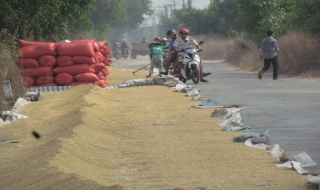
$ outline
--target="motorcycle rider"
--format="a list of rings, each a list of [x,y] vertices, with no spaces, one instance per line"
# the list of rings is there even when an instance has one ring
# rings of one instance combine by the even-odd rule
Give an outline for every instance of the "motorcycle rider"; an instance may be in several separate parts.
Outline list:
[[[169,56],[166,57],[165,62],[165,72],[159,73],[161,74],[168,75],[168,73],[171,62],[174,62],[177,56],[178,52],[175,52],[173,48],[174,41],[175,41],[177,37],[179,37],[177,33],[174,29],[172,29],[167,31],[167,37],[171,39],[169,43],[168,48],[170,53]]]
[[[113,49],[112,47],[113,50],[113,54],[115,54],[113,55],[118,54],[119,57],[120,47],[120,43],[117,42],[113,44]],[[121,55],[120,54],[120,56],[121,56]]]
[[[186,28],[181,28],[179,32],[181,36],[174,41],[173,47],[174,51],[178,51],[189,48],[193,48],[194,45],[195,47],[201,51],[202,49],[199,45],[196,40],[189,36],[189,30]],[[181,64],[183,56],[178,55],[185,52],[179,52],[177,57],[173,65],[173,68],[174,72],[177,72],[177,67],[178,69],[179,64]],[[200,81],[203,82],[210,82],[202,77],[204,77],[211,74],[212,73],[204,73],[203,70],[202,62],[200,59]]]
[[[166,38],[162,38],[161,41],[162,45],[164,46],[168,46],[168,39]]]
[[[121,55],[126,55],[126,58],[129,54],[129,50],[128,52],[129,47],[127,42],[125,41],[127,40],[123,40],[121,44],[121,53],[122,51]]]

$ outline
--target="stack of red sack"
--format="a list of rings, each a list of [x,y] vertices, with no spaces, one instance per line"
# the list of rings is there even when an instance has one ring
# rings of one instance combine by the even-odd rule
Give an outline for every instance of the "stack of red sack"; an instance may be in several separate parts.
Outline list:
[[[108,85],[105,80],[105,77],[109,74],[106,66],[110,66],[110,59],[108,59],[108,55],[110,55],[110,51],[106,43],[101,42],[97,42],[94,40],[78,40],[66,43],[55,44],[51,42],[32,42],[21,40],[19,40],[21,51],[22,54],[16,64],[23,67],[22,72],[26,79],[28,87],[53,86],[72,86],[91,83],[104,88]]]

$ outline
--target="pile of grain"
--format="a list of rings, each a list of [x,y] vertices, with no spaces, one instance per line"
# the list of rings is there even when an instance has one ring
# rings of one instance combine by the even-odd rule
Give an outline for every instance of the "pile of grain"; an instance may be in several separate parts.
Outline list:
[[[0,158],[0,189],[107,189],[111,190],[130,189],[162,189],[179,187],[183,189],[194,189],[202,187],[206,189],[307,189],[307,180],[305,176],[298,175],[295,171],[276,167],[275,162],[264,150],[257,150],[247,147],[243,144],[232,143],[232,138],[240,134],[236,132],[224,132],[216,125],[223,120],[208,117],[213,110],[191,110],[190,106],[197,103],[165,86],[147,86],[108,90],[103,89],[93,85],[81,85],[66,91],[53,93],[44,93],[41,101],[27,105],[22,113],[31,117],[2,127],[0,137],[8,140],[0,144],[1,151]],[[110,67],[109,83],[114,84],[134,78],[131,71],[120,71]],[[32,131],[38,132],[41,138],[37,139],[32,135]],[[147,71],[140,71],[140,75],[144,77]]]

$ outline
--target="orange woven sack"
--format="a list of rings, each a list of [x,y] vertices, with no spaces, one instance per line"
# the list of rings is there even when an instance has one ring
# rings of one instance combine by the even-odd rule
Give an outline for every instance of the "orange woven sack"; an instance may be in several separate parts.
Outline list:
[[[73,82],[67,85],[70,86],[76,86],[86,84],[93,84],[93,82]]]
[[[24,82],[25,80],[27,84],[27,87],[30,87],[34,85],[35,83],[35,79],[32,77],[26,76],[22,78],[24,78]]]
[[[93,65],[93,67],[95,71],[95,73],[100,73],[105,67],[106,66],[102,63],[97,63]]]
[[[66,66],[75,64],[75,62],[73,61],[71,56],[57,56],[57,65],[62,66]]]
[[[37,85],[31,86],[34,87],[39,87],[52,86],[57,86],[57,84],[55,83],[48,83],[50,84]]]
[[[42,67],[34,68],[25,68],[21,69],[21,74],[24,76],[34,77],[45,76],[52,76],[53,74],[53,69],[52,67],[48,67],[40,66]]]
[[[75,80],[79,82],[94,82],[99,80],[97,76],[95,75],[97,74],[91,73],[81,73],[75,76]]]
[[[110,48],[109,48],[107,43],[104,43],[106,47],[106,53],[107,55],[111,55],[111,53]]]
[[[103,53],[101,54],[106,54],[106,49],[107,49],[105,44],[102,42],[95,42],[97,43],[99,48],[99,52]]]
[[[37,77],[35,83],[37,85],[41,85],[45,84],[54,83],[54,77],[52,76],[39,76],[41,77]]]
[[[19,59],[14,63],[17,63],[15,64],[24,68],[38,68],[39,66],[37,59],[33,58],[21,58],[23,59]]]
[[[38,45],[31,46],[28,46],[20,48],[19,57],[20,58],[34,58],[39,57],[43,55],[55,55],[56,49],[56,47],[54,43],[50,44]]]
[[[96,81],[94,84],[99,86],[103,88],[107,87],[108,85],[108,83],[104,80],[98,80],[100,81]]]
[[[109,72],[107,68],[105,68],[101,71],[102,73],[105,77],[109,74]]]
[[[20,48],[29,46],[40,45],[49,45],[47,44],[51,45],[53,44],[54,46],[54,43],[52,42],[38,42],[28,41],[20,39],[18,39],[19,46]]]
[[[57,67],[52,71],[55,73],[68,73],[72,75],[76,75],[82,73],[93,73],[94,71],[94,70],[91,65],[85,64],[74,64],[76,65],[72,65],[63,67]]]
[[[96,74],[99,80],[105,80],[105,77],[102,73],[101,71],[100,73]]]
[[[87,42],[80,42],[62,43],[58,45],[57,46],[57,52],[59,56],[65,55],[68,56],[84,55],[85,56],[93,57],[95,56],[94,52],[93,43],[89,41]]]
[[[74,61],[76,63],[85,64],[89,64],[91,65],[96,63],[93,57],[83,56],[74,56],[72,57],[72,61]]]
[[[105,58],[102,62],[105,66],[110,66],[110,64],[111,60],[109,58]]]
[[[42,57],[41,55],[38,59],[39,65],[42,66],[52,66],[56,65],[57,60],[55,56],[51,55],[43,55]]]
[[[94,58],[96,62],[97,63],[101,63],[105,58],[102,53],[99,52],[95,52],[95,57]]]
[[[73,82],[74,80],[74,76],[68,73],[60,73],[56,75],[55,80],[57,84],[62,85],[67,85]]]

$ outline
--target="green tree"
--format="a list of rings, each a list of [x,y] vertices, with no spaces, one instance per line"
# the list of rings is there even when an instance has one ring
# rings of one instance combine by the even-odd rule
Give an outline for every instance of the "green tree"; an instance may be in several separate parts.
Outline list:
[[[293,29],[304,32],[308,34],[319,38],[320,36],[320,1],[318,0],[304,0],[302,1],[296,0],[294,4],[293,5],[293,12],[292,21]]]
[[[35,40],[56,40],[61,38],[77,24],[81,22],[88,24],[89,16],[92,10],[92,5],[95,0],[69,1],[59,0],[48,0],[44,1],[40,0],[13,0],[9,1],[5,0],[0,0],[0,29],[7,29],[12,34],[18,38],[32,38]],[[88,25],[83,24],[78,28],[86,29]]]
[[[173,11],[173,18],[162,17],[161,21],[165,28],[175,28],[186,27],[191,29],[192,33],[196,34],[200,34],[217,33],[226,35],[232,31],[239,29],[239,12],[238,7],[237,0],[231,0],[225,1],[215,0],[212,5],[207,8],[203,9],[195,9],[193,8],[186,10],[185,9]]]
[[[215,19],[216,21],[215,33],[226,34],[230,33],[230,32],[235,30],[239,30],[239,11],[238,0],[223,0],[225,1],[218,0],[214,0],[212,4],[209,8],[209,15],[210,13],[209,19]]]
[[[112,23],[110,26],[110,33],[109,31],[108,36],[113,42],[118,41],[119,41],[123,38],[124,34],[132,30],[136,29],[143,23],[144,19],[144,15],[150,15],[152,14],[151,5],[151,0],[124,0],[124,6],[126,14],[124,18],[121,20],[117,22]]]
[[[240,11],[240,19],[241,23],[244,27],[244,28],[249,34],[253,35],[256,42],[260,43],[261,39],[265,36],[265,32],[269,29],[274,30],[277,35],[281,35],[285,33],[288,29],[290,17],[292,0],[238,0]]]
[[[94,30],[98,35],[103,37],[104,36],[108,33],[111,26],[119,22],[121,22],[127,18],[126,7],[126,0],[116,0],[118,1],[110,0],[96,0],[95,6],[94,10],[91,15],[91,20],[94,26]]]

